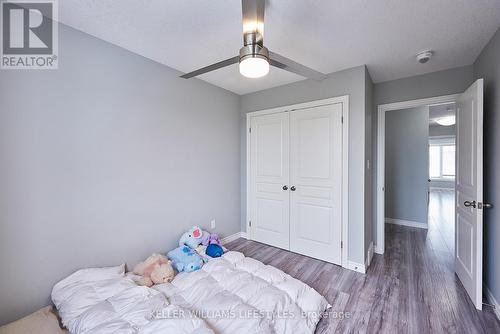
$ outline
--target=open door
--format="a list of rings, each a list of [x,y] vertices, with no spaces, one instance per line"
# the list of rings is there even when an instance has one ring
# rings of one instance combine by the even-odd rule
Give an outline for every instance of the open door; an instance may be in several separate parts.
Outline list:
[[[457,144],[456,197],[455,244],[455,271],[477,309],[482,310],[482,273],[483,251],[483,128],[483,79],[479,79],[462,94],[457,101]]]

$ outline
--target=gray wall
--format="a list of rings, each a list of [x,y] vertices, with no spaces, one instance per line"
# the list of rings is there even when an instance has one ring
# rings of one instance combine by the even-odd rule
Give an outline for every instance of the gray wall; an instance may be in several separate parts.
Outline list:
[[[488,288],[494,296],[497,301],[500,301],[500,262],[497,257],[500,253],[500,177],[499,173],[500,169],[500,29],[493,37],[484,49],[474,64],[474,75],[475,79],[484,78],[485,84],[484,107],[484,198],[486,202],[495,204],[495,208],[489,210],[485,210],[484,223],[484,280]]]
[[[364,181],[365,175],[364,171],[365,159],[365,78],[366,66],[361,66],[331,74],[326,79],[320,82],[309,80],[302,81],[241,96],[240,105],[242,114],[241,119],[242,124],[241,145],[242,151],[246,150],[246,113],[253,111],[344,95],[349,95],[350,100],[349,121],[349,239],[348,258],[358,263],[364,263],[365,259],[364,240],[364,202]],[[242,193],[242,229],[246,231],[246,151],[242,153],[242,171],[241,175]]]
[[[464,91],[473,81],[473,68],[471,64],[470,66],[460,67],[442,71],[435,72],[417,76],[384,82],[375,84],[375,104],[377,105],[403,101],[444,95],[460,93]]]
[[[454,190],[455,186],[455,182],[454,180],[448,181],[440,181],[434,180],[429,183],[431,188],[444,188],[452,190]]]
[[[52,71],[0,71],[0,265],[2,269],[0,284],[0,324],[26,314],[48,303],[52,285],[75,270],[82,267],[114,265],[125,262],[130,266],[153,252],[164,252],[176,246],[180,233],[193,224],[208,225],[211,218],[217,218],[217,231],[226,236],[240,231],[240,115],[237,95],[195,79],[187,80],[177,78],[178,72],[72,29],[60,26],[60,69]]]
[[[409,109],[386,112],[385,175],[385,218],[407,220],[427,224],[428,184],[428,155],[429,115],[428,106]]]
[[[429,136],[433,137],[438,136],[455,136],[456,134],[456,126],[454,125],[450,126],[446,126],[436,125],[433,124],[429,126]]]
[[[372,144],[374,175],[377,175],[377,127],[377,106],[383,104],[445,95],[461,93],[467,89],[473,81],[473,70],[472,65],[468,66],[462,67],[416,76],[374,84],[374,94],[375,114],[372,120]],[[373,203],[374,235],[376,235],[376,226],[378,225],[376,211],[377,190],[376,183],[376,177],[374,177],[373,184]]]

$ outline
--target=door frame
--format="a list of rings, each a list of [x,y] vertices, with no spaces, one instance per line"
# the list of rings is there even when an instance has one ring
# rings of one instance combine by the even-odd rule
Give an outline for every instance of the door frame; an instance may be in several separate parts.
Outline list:
[[[460,95],[461,94],[452,94],[450,95],[446,95],[428,98],[418,99],[378,105],[377,110],[377,115],[378,119],[377,126],[377,183],[376,194],[377,198],[376,209],[376,242],[374,251],[378,254],[383,254],[385,250],[385,239],[384,235],[385,231],[385,149],[385,124],[386,112],[396,110],[403,110],[428,105],[435,105],[455,102]]]
[[[342,232],[341,263],[342,267],[348,268],[348,214],[349,202],[348,177],[349,135],[349,95],[342,96],[289,105],[274,108],[266,109],[250,112],[246,114],[246,202],[246,229],[248,239],[253,240],[252,235],[252,229],[249,223],[251,219],[250,215],[251,201],[251,182],[250,175],[251,151],[250,126],[252,117],[283,112],[290,112],[302,109],[306,109],[333,104],[342,103],[343,107],[342,146],[342,200],[341,208],[342,212]]]

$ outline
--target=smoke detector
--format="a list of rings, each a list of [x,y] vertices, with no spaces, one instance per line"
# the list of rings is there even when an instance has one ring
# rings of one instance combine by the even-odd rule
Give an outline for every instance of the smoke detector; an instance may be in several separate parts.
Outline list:
[[[425,50],[427,51],[423,51],[417,54],[416,57],[417,61],[422,64],[427,63],[431,58],[433,54],[433,51],[429,50]]]

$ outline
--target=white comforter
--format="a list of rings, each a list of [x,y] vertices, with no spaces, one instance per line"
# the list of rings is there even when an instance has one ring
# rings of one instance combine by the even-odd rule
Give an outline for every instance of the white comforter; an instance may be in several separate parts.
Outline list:
[[[139,333],[143,334],[156,333],[191,333],[195,334],[214,333],[228,334],[243,333],[313,333],[322,313],[328,306],[327,301],[313,289],[272,266],[267,266],[238,252],[228,252],[220,258],[210,260],[201,270],[191,273],[179,273],[171,283],[158,285],[151,288],[137,286],[131,278],[124,275],[122,267],[98,269],[85,269],[77,272],[55,285],[52,294],[53,301],[59,311],[64,325],[74,334],[85,333]]]

